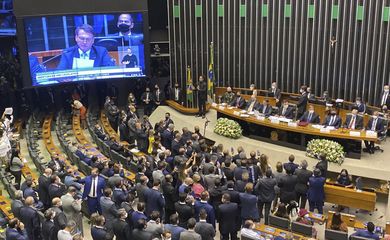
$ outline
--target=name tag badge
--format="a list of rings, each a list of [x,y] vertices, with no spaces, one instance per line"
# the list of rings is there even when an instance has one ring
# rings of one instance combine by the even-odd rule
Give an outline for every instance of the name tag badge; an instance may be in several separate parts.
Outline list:
[[[280,123],[279,119],[275,118],[273,118],[272,120],[271,118],[271,123],[275,124],[279,124]]]
[[[221,106],[219,106],[220,111],[221,110],[225,110],[225,107]]]
[[[330,129],[326,128],[321,128],[320,131],[322,133],[330,133]]]
[[[369,137],[375,137],[376,139],[377,135],[377,132],[373,131],[366,131],[366,136]]]
[[[257,118],[256,116],[257,120],[264,121],[265,119],[265,117],[263,116],[257,116]]]
[[[240,116],[240,112],[236,111],[234,111],[233,114],[237,116]]]
[[[350,131],[349,134],[350,132],[350,136],[353,136],[358,137],[362,134],[358,131]]]
[[[297,123],[295,122],[288,122],[288,126],[291,127],[297,127]]]

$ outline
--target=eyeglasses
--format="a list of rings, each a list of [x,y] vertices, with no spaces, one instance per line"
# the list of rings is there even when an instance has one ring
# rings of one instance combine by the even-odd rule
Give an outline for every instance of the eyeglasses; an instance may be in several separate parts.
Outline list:
[[[83,42],[90,42],[94,40],[93,36],[92,38],[88,37],[85,37],[77,36],[78,39]]]

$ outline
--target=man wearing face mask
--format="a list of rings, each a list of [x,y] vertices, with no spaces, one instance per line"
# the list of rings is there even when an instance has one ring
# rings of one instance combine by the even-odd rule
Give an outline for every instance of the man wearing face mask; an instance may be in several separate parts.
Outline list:
[[[144,113],[149,116],[151,114],[153,105],[152,106],[153,98],[153,97],[150,91],[150,88],[147,87],[144,93],[142,94],[141,99],[143,101],[144,105]]]
[[[290,105],[289,107],[289,103],[286,99],[285,101],[284,99],[283,104],[279,109],[279,113],[278,114],[280,117],[284,117],[288,119],[292,119],[294,117],[293,114],[293,109]]]
[[[297,118],[299,118],[303,115],[306,110],[308,99],[307,90],[307,86],[303,85],[300,90],[301,95],[297,103]]]
[[[314,112],[314,107],[313,105],[309,105],[309,109],[300,117],[299,122],[305,122],[313,124],[319,124],[320,122],[320,118],[318,114]]]
[[[245,106],[245,99],[241,96],[241,92],[239,90],[236,94],[235,98],[231,101],[229,105],[237,108],[243,109]]]
[[[356,108],[359,114],[364,114],[366,111],[366,107],[365,103],[363,103],[362,99],[359,97],[357,97],[355,101],[354,108]]]
[[[132,16],[129,14],[120,14],[118,18],[117,25],[119,32],[115,35],[118,36],[123,36],[125,41],[125,45],[130,46],[139,45],[143,44],[143,34],[139,34],[132,32],[132,30],[134,26],[134,22]]]
[[[199,76],[198,87],[197,86],[198,94],[198,102],[199,112],[197,116],[200,117],[205,118],[206,109],[207,93],[207,84],[203,76]]]
[[[278,87],[276,81],[272,82],[272,83],[271,87],[268,92],[268,97],[273,97],[275,99],[276,103],[276,104],[279,108],[281,104],[280,100],[281,96],[281,91]]]
[[[178,83],[175,83],[175,84],[171,91],[171,99],[177,102],[178,103],[182,103],[182,97],[181,90]]]
[[[249,112],[253,112],[251,111],[258,110],[260,107],[260,105],[258,101],[257,100],[255,95],[252,95],[250,100],[248,101],[246,105],[246,110]]]
[[[314,95],[311,91],[311,88],[309,87],[307,87],[307,96],[309,101],[315,101],[316,100],[315,93]]]
[[[265,117],[269,117],[272,113],[272,107],[269,103],[269,101],[270,100],[266,99],[264,101],[263,99],[263,104],[260,105],[258,111],[260,112],[258,113],[264,114]]]
[[[232,92],[232,88],[231,87],[227,87],[227,91],[223,94],[222,98],[222,102],[225,103],[230,104],[228,103],[232,102],[235,96],[236,95]]]
[[[155,88],[155,90],[153,94],[154,102],[156,106],[156,107],[160,106],[163,101],[164,101],[164,97],[163,93],[160,89],[158,85],[156,83]]]
[[[346,116],[346,119],[343,126],[345,128],[347,128],[351,130],[359,130],[363,129],[363,117],[359,115],[358,114],[358,110],[355,108],[354,108],[351,113],[351,114]]]
[[[388,109],[390,106],[390,96],[389,89],[390,89],[389,85],[385,85],[383,89],[383,91],[381,95],[380,101],[380,105],[381,107],[385,105],[386,105]]]
[[[332,126],[330,127],[335,127],[336,129],[340,127],[341,125],[342,120],[341,119],[339,115],[338,117],[336,110],[334,109],[332,109],[330,113],[331,114],[327,116],[323,124],[325,127]]]
[[[377,132],[378,136],[378,137],[383,136],[384,132],[384,120],[381,118],[379,118],[379,112],[377,111],[375,111],[372,116],[369,120],[366,127],[366,130],[370,131],[374,131]],[[369,142],[368,141],[364,141],[366,147],[368,152],[371,154],[375,153],[374,152],[375,144],[373,141]]]

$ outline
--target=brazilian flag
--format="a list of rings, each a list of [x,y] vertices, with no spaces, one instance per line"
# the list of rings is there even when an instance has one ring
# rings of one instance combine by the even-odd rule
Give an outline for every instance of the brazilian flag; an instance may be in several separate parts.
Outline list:
[[[213,80],[214,75],[213,68],[213,52],[214,54],[213,47],[213,42],[211,42],[210,45],[210,60],[208,72],[208,95],[212,101],[213,98],[214,90],[214,84]]]
[[[191,73],[191,69],[188,65],[187,67],[187,71],[186,88],[186,93],[187,105],[188,107],[192,107],[193,105],[193,87]]]

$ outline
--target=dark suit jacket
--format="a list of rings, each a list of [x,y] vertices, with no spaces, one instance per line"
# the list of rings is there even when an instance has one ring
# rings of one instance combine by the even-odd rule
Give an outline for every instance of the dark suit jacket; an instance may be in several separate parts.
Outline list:
[[[226,203],[219,205],[219,221],[218,219],[219,225],[219,229],[222,234],[226,234],[232,232],[237,231],[237,227],[241,224],[236,224],[241,221],[239,221],[239,217],[240,215],[238,205],[237,203],[229,202],[230,203]]]
[[[383,119],[379,118],[378,118],[375,129],[376,132],[378,132],[378,136],[379,136],[383,135],[384,127],[384,123]],[[367,124],[367,125],[366,129],[371,131],[372,127],[374,120],[373,118],[370,118]]]
[[[257,206],[257,202],[258,200],[256,196],[251,194],[245,193],[240,193],[240,197],[241,211],[241,217],[244,219],[259,219],[259,212]]]
[[[6,231],[6,239],[9,240],[28,240],[28,237],[26,231],[23,231],[15,229],[7,228]]]
[[[154,233],[150,232],[144,230],[134,229],[132,233],[132,239],[143,240],[152,240],[153,238],[153,234]]]
[[[92,226],[94,227],[91,227],[91,235],[93,240],[109,240],[113,239],[113,235],[108,232],[105,228],[97,228],[96,226]]]
[[[253,106],[253,107],[252,111],[257,110],[260,108],[260,103],[256,100]],[[248,110],[252,102],[250,99],[246,104],[246,105],[245,109]]]
[[[113,66],[115,65],[107,51],[106,48],[98,46],[92,46],[90,53],[89,59],[94,61],[94,67],[98,67]],[[58,64],[57,69],[59,70],[72,69],[73,63],[73,58],[80,58],[80,55],[78,49],[78,45],[74,46],[64,50],[60,60],[59,66]]]
[[[236,96],[233,101],[229,103],[229,105],[242,109],[246,108],[245,107],[245,100],[241,95],[239,101]]]
[[[33,207],[23,207],[20,212],[21,218],[20,220],[24,223],[27,234],[28,234],[29,240],[40,240],[41,238],[41,232],[40,219],[37,210],[32,208]]]
[[[295,200],[296,199],[296,195],[295,188],[297,181],[297,176],[293,175],[286,175],[281,178],[279,184],[278,182],[278,186],[280,189],[280,201],[287,204],[290,203],[291,200]]]
[[[127,192],[126,192],[121,189],[114,188],[116,189],[113,190],[113,194],[112,198],[115,203],[115,204],[117,207],[119,209],[122,203],[126,201],[128,196]]]
[[[326,178],[328,166],[328,162],[325,160],[326,161],[321,161],[316,164],[316,168],[320,169],[321,171],[321,176],[325,178]]]
[[[296,169],[295,173],[294,173],[297,177],[297,183],[295,187],[296,192],[298,193],[305,194],[307,191],[308,187],[308,183],[309,179],[312,175],[313,174],[312,171],[305,169]]]
[[[325,197],[324,190],[325,178],[323,177],[310,177],[309,181],[308,198],[309,201],[318,202],[323,202]]]
[[[165,208],[171,210],[175,210],[175,202],[178,201],[178,194],[172,184],[164,181],[164,182],[162,185],[163,194],[165,199]]]
[[[61,198],[61,196],[65,194],[66,192],[66,187],[67,186],[63,185],[50,184],[49,187],[49,195],[51,200],[56,197]]]
[[[162,193],[161,192],[154,189],[146,189],[144,193],[145,201],[146,209],[145,207],[145,212],[146,216],[151,216],[149,215],[153,212],[151,211],[159,211],[162,216],[165,205],[165,200]]]
[[[175,209],[178,214],[179,220],[179,224],[178,224],[180,227],[187,228],[187,223],[190,218],[194,217],[194,207],[187,204],[183,204],[179,202],[176,202],[175,205]]]
[[[354,104],[354,107],[356,107],[359,113],[364,114],[366,111],[366,104],[362,103],[358,106],[357,104]]]
[[[358,130],[363,129],[363,117],[362,117],[358,115],[356,115],[355,122],[355,127],[354,129]],[[346,119],[343,126],[345,127],[343,128],[348,128],[350,124],[352,119],[352,115],[348,115],[347,114]]]
[[[303,114],[306,110],[307,105],[308,101],[307,93],[303,93],[299,98],[298,102],[297,103],[297,113],[299,114]]]
[[[294,118],[293,109],[293,107],[289,106],[287,108],[284,115],[282,115],[283,111],[283,107],[282,105],[279,109],[279,113],[277,113],[281,116],[284,116],[285,118],[292,119]]]
[[[51,240],[55,238],[54,224],[55,223],[49,220],[48,222],[46,219],[46,221],[42,223],[42,236],[43,240]]]
[[[195,227],[195,232],[202,236],[202,240],[214,240],[215,235],[216,233],[214,227],[210,224],[206,222],[198,222]]]
[[[129,226],[127,222],[119,219],[116,219],[113,225],[113,232],[116,237],[117,240],[124,240],[131,239],[131,231]]]
[[[335,128],[339,128],[341,125],[341,121],[342,121],[340,117],[341,116],[336,115],[336,119],[335,120],[332,124],[333,125],[330,125],[331,118],[332,116],[330,115],[328,116],[327,116],[323,125],[327,126],[334,126]]]
[[[215,212],[213,207],[209,203],[198,201],[196,201],[195,204],[195,217],[197,220],[198,222],[199,218],[199,215],[200,211],[202,208],[206,210],[207,214],[207,219],[206,219],[208,223],[212,224],[215,230]]]
[[[153,98],[156,103],[160,103],[164,101],[164,95],[163,91],[159,90],[161,91],[159,93],[157,97],[157,91],[154,91],[153,94]]]
[[[128,44],[128,46],[140,45],[143,44],[144,36],[143,34],[142,34],[131,32],[131,35],[124,36],[119,34],[119,32],[114,34],[111,36],[122,36],[125,42],[125,44]]]
[[[275,91],[275,95],[273,92],[271,87],[268,92],[268,97],[274,97],[276,99],[280,100],[281,96],[281,91],[278,87]]]
[[[385,102],[386,102],[385,104],[389,110],[390,106],[390,93],[388,93],[387,98]],[[381,104],[384,94],[385,94],[383,90],[382,92],[379,100],[379,104]]]
[[[275,178],[271,178],[265,177],[267,178],[263,178],[259,179],[258,183],[256,184],[255,189],[257,193],[258,197],[258,201],[270,203],[271,202],[275,199],[275,189],[274,189],[277,184],[277,182]]]
[[[272,114],[272,106],[270,105],[266,105],[266,106],[262,104],[261,104],[258,110],[260,113],[264,113],[265,116],[268,117]],[[264,107],[266,108],[265,111],[263,111]]]
[[[299,166],[298,164],[292,162],[288,162],[283,164],[283,167],[286,171],[289,167],[292,172],[293,174],[295,171]]]
[[[169,129],[165,129],[161,135],[161,142],[164,147],[168,149],[171,149],[172,145],[173,136],[173,132],[168,130]]]
[[[240,203],[240,193],[238,191],[231,189],[230,190],[228,189],[224,191],[223,190],[223,194],[227,193],[229,194],[231,199],[230,201],[233,203],[241,204]]]
[[[11,212],[15,215],[13,216],[19,219],[21,219],[20,214],[20,210],[24,207],[24,203],[20,200],[12,200],[11,205]]]
[[[172,156],[175,156],[179,154],[179,150],[181,146],[183,146],[181,141],[176,141],[174,138],[171,143],[171,146]]]
[[[178,97],[179,98],[175,99],[175,88],[171,88],[170,95],[171,93],[170,99],[175,101],[179,103],[181,103],[183,100],[182,92],[180,88],[178,88]]]
[[[306,111],[300,118],[299,120],[302,122],[308,122],[314,124],[318,124],[320,123],[320,119],[319,115],[314,112],[311,117],[310,122],[308,118],[309,118],[309,113],[310,115],[309,111]]]
[[[39,189],[38,187],[38,192],[40,199],[45,206],[50,206],[51,204],[50,198],[48,190],[50,183],[50,178],[48,178],[44,175],[41,175],[38,179]]]
[[[147,151],[148,145],[148,138],[146,133],[141,129],[136,129],[135,133],[136,135],[137,146],[140,151],[145,152]]]

